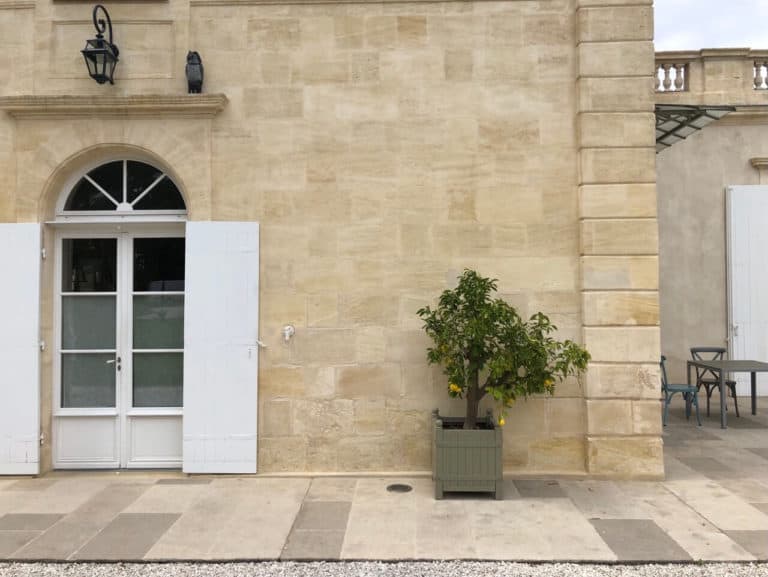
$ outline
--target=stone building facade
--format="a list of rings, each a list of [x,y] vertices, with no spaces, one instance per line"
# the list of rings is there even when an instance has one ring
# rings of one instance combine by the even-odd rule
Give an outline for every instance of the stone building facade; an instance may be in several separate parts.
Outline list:
[[[657,103],[667,105],[732,106],[735,110],[723,118],[659,154],[657,161],[659,196],[662,349],[670,360],[670,379],[685,379],[685,362],[690,356],[689,347],[704,345],[726,347],[738,359],[741,355],[733,350],[729,318],[726,189],[731,186],[749,186],[768,185],[768,139],[765,135],[765,126],[768,121],[767,50],[734,47],[657,53],[657,67],[671,77],[679,69],[681,81],[666,91],[660,86],[656,96]],[[763,351],[756,354],[761,361],[765,358]],[[758,314],[754,321],[763,322]]]
[[[259,223],[258,258],[258,355],[257,401],[245,408],[258,422],[258,472],[421,472],[430,469],[430,411],[461,412],[446,394],[444,377],[425,363],[426,340],[414,311],[436,298],[465,267],[499,279],[500,292],[525,315],[541,310],[553,317],[561,335],[585,344],[593,359],[585,377],[562,384],[552,398],[533,398],[511,409],[505,429],[505,469],[510,473],[658,479],[663,473],[657,364],[659,353],[658,258],[655,181],[652,0],[516,0],[425,2],[290,0],[179,0],[109,3],[115,39],[121,50],[114,86],[89,80],[79,51],[93,34],[90,3],[55,0],[0,0],[0,196],[0,221],[7,224],[38,223],[47,257],[40,262],[38,339],[50,344],[39,355],[39,376],[20,383],[0,376],[0,397],[13,395],[14,388],[39,389],[40,450],[13,451],[13,431],[5,433],[5,460],[26,459],[42,472],[62,465],[59,422],[78,423],[61,412],[61,334],[60,243],[76,225],[77,234],[121,234],[147,225],[126,219],[68,218],[66,206],[74,183],[104,163],[125,160],[152,165],[168,176],[183,195],[186,212],[171,219],[187,223],[188,265],[191,223]],[[199,51],[206,69],[202,95],[187,95],[183,69],[187,50]],[[155,417],[185,419],[193,409],[186,406]],[[223,409],[252,401],[222,398]],[[118,453],[133,441],[117,440],[112,445]],[[282,329],[295,326],[295,335],[284,341]],[[181,433],[169,443],[181,450]]]

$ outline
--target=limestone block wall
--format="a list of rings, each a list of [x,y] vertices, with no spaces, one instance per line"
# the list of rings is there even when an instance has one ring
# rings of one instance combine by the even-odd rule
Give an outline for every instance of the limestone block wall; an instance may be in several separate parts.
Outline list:
[[[653,57],[651,0],[580,0],[578,8],[579,36],[578,106],[580,159],[579,190],[580,203],[581,271],[584,342],[593,357],[586,386],[587,470],[591,475],[657,477],[664,475],[660,434],[658,358],[659,352],[658,253],[653,129],[654,125],[652,67],[648,64]]]
[[[500,290],[526,315],[541,310],[551,313],[564,336],[580,338],[575,101],[575,11],[571,2],[469,2],[264,5],[192,0],[190,43],[204,56],[208,87],[229,94],[232,104],[215,120],[212,203],[215,219],[258,219],[262,228],[261,338],[270,346],[261,356],[259,463],[262,471],[427,470],[430,462],[430,410],[461,414],[464,406],[447,400],[445,378],[425,363],[426,341],[415,311],[435,298],[467,266],[499,279]],[[563,386],[555,399],[533,399],[514,409],[506,425],[506,466],[514,470],[584,472],[584,416],[582,391],[576,382]],[[297,327],[296,337],[287,345],[281,342],[280,328],[288,322]]]
[[[259,471],[427,471],[430,463],[430,413],[463,414],[463,403],[448,400],[444,376],[425,362],[427,345],[415,310],[435,299],[467,266],[498,279],[501,292],[525,317],[540,310],[552,316],[561,336],[584,342],[595,358],[587,376],[561,384],[555,396],[519,402],[509,413],[505,430],[505,468],[513,472],[655,477],[662,473],[658,405],[658,289],[653,139],[651,0],[584,0],[324,3],[311,1],[177,0],[109,6],[122,57],[115,86],[96,86],[74,62],[89,31],[90,11],[74,3],[0,0],[0,35],[19,27],[17,58],[10,63],[12,83],[1,88],[2,95],[71,95],[77,98],[155,95],[160,103],[185,92],[183,65],[187,49],[200,52],[205,66],[204,92],[226,95],[226,107],[212,116],[167,115],[159,103],[154,112],[79,114],[45,115],[39,105],[34,117],[0,117],[0,218],[7,221],[47,220],[65,176],[106,151],[134,147],[159,160],[185,185],[192,219],[259,220],[261,233],[260,338],[269,346],[259,354]],[[296,337],[284,344],[280,328],[294,324]],[[33,45],[20,41],[34,32],[40,39]],[[34,75],[23,72],[23,62],[34,62]],[[155,67],[147,55],[163,51]]]

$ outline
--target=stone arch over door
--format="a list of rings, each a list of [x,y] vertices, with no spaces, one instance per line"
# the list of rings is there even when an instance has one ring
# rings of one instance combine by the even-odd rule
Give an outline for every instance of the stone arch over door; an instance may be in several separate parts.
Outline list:
[[[62,161],[50,174],[41,192],[38,204],[39,208],[39,218],[44,222],[49,222],[55,219],[57,206],[67,194],[74,181],[90,170],[111,161],[125,159],[130,159],[140,161],[156,167],[166,173],[176,184],[184,197],[185,203],[189,205],[186,190],[185,180],[176,168],[166,161],[155,152],[145,147],[122,144],[98,144],[78,151]]]
[[[41,222],[50,222],[55,219],[57,206],[60,202],[61,197],[79,176],[104,163],[115,160],[130,159],[146,163],[156,167],[166,173],[176,184],[183,196],[189,217],[205,220],[210,213],[210,193],[208,185],[202,188],[196,178],[203,177],[203,183],[210,182],[209,159],[205,161],[203,169],[193,163],[183,162],[181,164],[170,162],[154,149],[130,144],[112,144],[107,143],[94,145],[71,154],[54,167],[40,189],[41,193],[36,202],[37,219]],[[19,204],[17,212],[20,220],[30,220],[28,211],[32,210],[33,199],[29,198],[26,204]]]

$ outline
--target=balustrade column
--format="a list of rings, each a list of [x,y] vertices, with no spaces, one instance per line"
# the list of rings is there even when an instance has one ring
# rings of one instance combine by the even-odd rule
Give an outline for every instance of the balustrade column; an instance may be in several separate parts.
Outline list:
[[[656,83],[656,92],[678,92],[688,90],[687,74],[688,72],[688,64],[667,63],[657,64]]]
[[[757,90],[764,90],[768,89],[768,61],[764,60],[758,60],[754,62],[754,88]]]

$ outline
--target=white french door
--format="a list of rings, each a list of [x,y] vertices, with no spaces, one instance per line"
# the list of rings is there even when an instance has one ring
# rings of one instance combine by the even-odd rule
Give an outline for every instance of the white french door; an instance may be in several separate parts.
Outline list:
[[[159,229],[141,228],[125,231],[61,230],[56,238],[54,387],[53,396],[53,458],[55,468],[141,468],[180,467],[182,459],[182,429],[184,330],[185,239],[183,226],[167,225]]]

